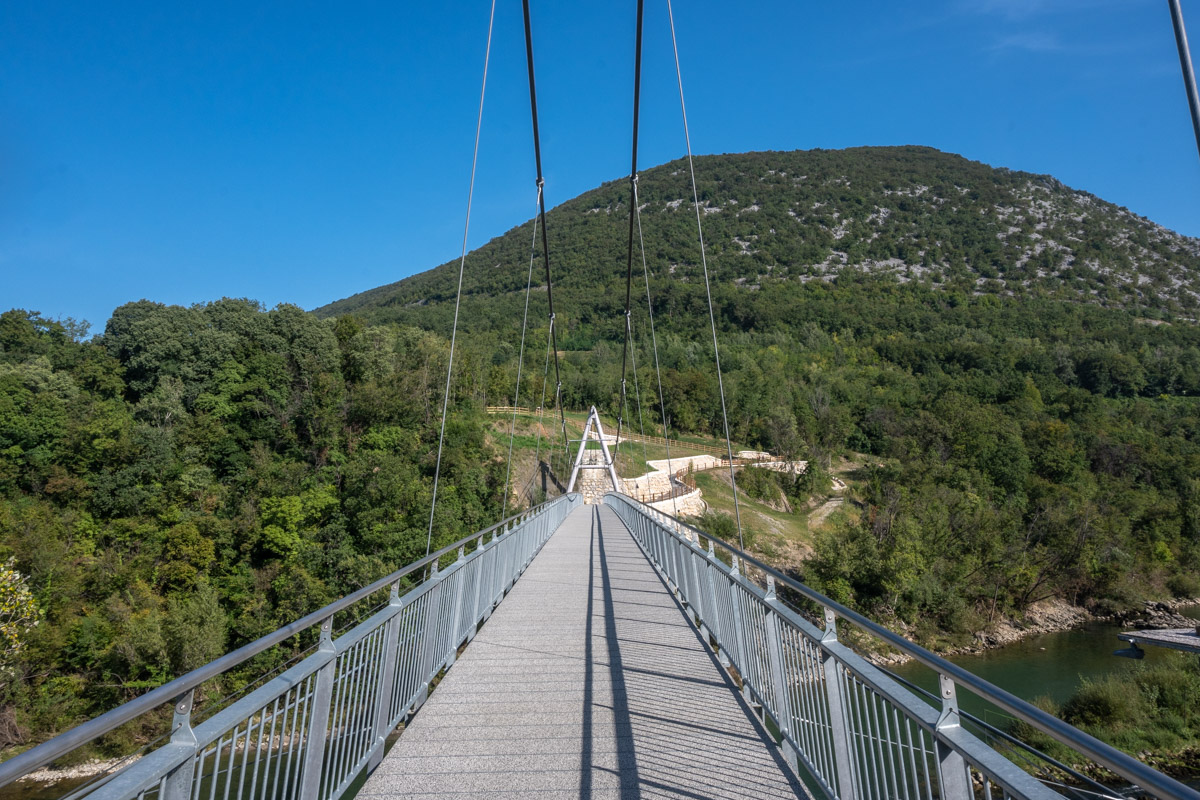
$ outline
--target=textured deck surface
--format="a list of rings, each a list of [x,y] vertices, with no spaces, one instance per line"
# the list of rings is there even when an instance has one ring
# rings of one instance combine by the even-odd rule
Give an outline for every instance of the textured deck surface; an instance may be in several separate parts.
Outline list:
[[[764,732],[619,519],[606,506],[582,506],[563,523],[453,667],[358,795],[367,798],[452,796],[566,798],[753,798],[801,796]]]

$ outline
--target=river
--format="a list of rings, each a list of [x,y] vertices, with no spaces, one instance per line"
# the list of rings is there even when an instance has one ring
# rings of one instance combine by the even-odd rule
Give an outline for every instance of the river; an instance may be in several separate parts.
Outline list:
[[[1118,633],[1129,628],[1103,622],[1097,622],[1071,630],[1034,636],[984,653],[951,656],[950,661],[1025,700],[1046,696],[1061,704],[1074,693],[1083,679],[1101,677],[1127,668],[1134,662],[1114,655],[1114,651],[1130,646],[1116,637]],[[960,689],[959,699],[962,709],[999,727],[1009,718],[987,703]],[[931,670],[914,661],[891,669],[903,678],[930,691],[936,691],[937,677]],[[1169,651],[1147,646],[1143,663],[1153,663],[1164,658]],[[1184,616],[1200,620],[1200,607],[1195,606],[1179,610]]]

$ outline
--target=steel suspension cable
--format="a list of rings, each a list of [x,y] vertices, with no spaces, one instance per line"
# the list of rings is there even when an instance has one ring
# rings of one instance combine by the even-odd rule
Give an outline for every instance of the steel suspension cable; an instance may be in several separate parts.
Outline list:
[[[1200,93],[1197,89],[1196,78],[1190,54],[1182,12],[1179,0],[1168,0],[1176,39],[1186,93],[1188,98],[1190,112],[1198,150],[1200,150]]]
[[[644,240],[640,212],[635,198],[635,211],[637,218],[637,228],[645,283],[648,317],[660,407],[660,418],[662,423],[664,444],[668,467],[668,488],[671,493],[673,516],[677,518],[679,514],[673,486],[674,474],[670,447],[669,432],[659,357],[654,320],[649,271],[645,255]]]
[[[639,137],[640,83],[642,52],[644,0],[638,0],[636,8],[636,28],[632,128],[631,166],[630,175],[630,202],[625,305],[624,309],[625,323],[622,358],[622,370],[620,387],[622,401],[619,412],[617,427],[618,447],[623,426],[627,395],[626,376],[631,324],[631,295],[633,268],[633,252],[637,195],[638,143]]]
[[[635,463],[634,444],[633,440],[629,438],[629,434],[626,434],[627,443],[625,448],[628,461],[631,469]],[[617,465],[616,459],[620,454],[620,450],[622,442],[621,435],[618,431],[614,459],[614,464]],[[629,406],[627,397],[622,397],[621,413],[628,414]],[[618,420],[618,428],[620,427]]]
[[[555,397],[559,412],[564,456],[569,459],[569,449],[562,398],[562,385],[555,326],[555,317],[550,259],[546,227],[546,217],[544,193],[544,183],[540,147],[540,139],[536,92],[534,61],[529,0],[522,0],[523,10],[532,124],[536,169],[536,180],[538,188],[538,214],[541,224],[541,233],[547,291],[551,346],[553,351],[556,380]]]
[[[544,418],[544,409],[548,379],[552,336],[552,331],[548,331],[547,338],[547,344],[542,389],[540,397],[538,410],[539,414],[538,421],[538,429],[535,447],[535,460],[540,468],[540,445],[544,428],[543,424]],[[548,461],[547,467],[551,466]]]
[[[715,321],[702,227],[701,217],[688,124],[675,27],[671,0],[667,0],[674,57],[677,75],[689,169],[693,194],[705,286],[714,350],[714,355],[729,464],[729,470],[740,549],[744,549],[743,535],[729,427],[723,380],[721,369]]]
[[[646,446],[644,419],[642,408],[638,378],[638,371],[636,359],[636,337],[630,331],[630,350],[631,364],[634,381],[636,406],[638,415],[639,431],[642,441],[643,461],[648,461]]]
[[[457,285],[457,290],[445,389],[443,403],[428,530],[426,556],[430,551],[440,475],[440,468],[443,451],[447,412],[450,393],[456,342],[457,325],[461,303],[463,281],[469,229],[485,95],[494,21],[495,0],[492,0],[488,26],[488,33],[474,143],[468,199]]]
[[[514,397],[512,417],[510,427],[510,440],[508,452],[501,519],[507,518],[507,500],[508,500],[516,417],[519,404],[520,391],[523,363],[523,357],[527,328],[532,280],[533,268],[536,257],[536,246],[538,227],[538,219],[535,211],[535,216],[533,220],[533,233],[525,296],[524,310]],[[542,187],[538,186],[539,206]]]

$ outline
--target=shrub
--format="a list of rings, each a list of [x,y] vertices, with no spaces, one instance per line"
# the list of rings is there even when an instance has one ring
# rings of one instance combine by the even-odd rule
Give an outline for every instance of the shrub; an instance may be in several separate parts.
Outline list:
[[[1126,723],[1145,719],[1147,713],[1141,692],[1131,692],[1127,683],[1111,677],[1100,680],[1086,680],[1072,697],[1063,706],[1063,719],[1069,723],[1078,726],[1117,728]]]
[[[775,473],[769,469],[749,467],[745,467],[738,471],[737,475],[738,487],[750,497],[758,500],[769,501],[777,501],[781,493],[781,489]]]
[[[738,542],[738,535],[736,522],[733,516],[725,513],[709,510],[692,520],[692,524],[702,532],[735,546]],[[744,528],[743,533],[748,547],[751,542],[751,531]]]
[[[1191,713],[1195,700],[1200,694],[1200,676],[1197,672],[1195,659],[1178,656],[1162,663],[1139,669],[1135,672],[1136,685],[1147,701],[1159,709],[1185,714]]]
[[[1194,574],[1188,573],[1181,573],[1170,577],[1167,582],[1167,587],[1174,597],[1179,598],[1191,598],[1200,597],[1200,577]]]

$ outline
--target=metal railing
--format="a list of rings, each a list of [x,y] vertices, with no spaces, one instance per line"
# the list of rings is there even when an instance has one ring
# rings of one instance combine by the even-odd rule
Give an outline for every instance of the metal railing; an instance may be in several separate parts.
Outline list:
[[[672,472],[668,483],[670,488],[664,491],[646,494],[636,498],[641,502],[649,505],[684,496],[698,490],[691,469],[686,467]]]
[[[715,641],[722,665],[735,667],[746,699],[759,707],[777,731],[785,757],[814,791],[839,800],[1059,800],[1064,795],[1043,783],[963,727],[956,692],[961,687],[1064,744],[1152,796],[1166,800],[1200,800],[1199,793],[854,612],[724,542],[626,496],[609,493],[603,501],[614,510],[699,624],[702,636]],[[927,702],[838,640],[838,619],[930,667],[939,677],[939,705]],[[821,629],[778,599],[777,584],[820,608]],[[752,565],[764,575],[765,588],[746,578],[743,565]]]
[[[67,754],[122,725],[174,704],[168,743],[75,795],[100,800],[259,800],[337,800],[359,775],[381,761],[386,737],[423,704],[437,675],[454,663],[460,644],[471,639],[568,513],[582,502],[578,494],[556,498],[465,538],[287,626],[5,762],[0,764],[1,787]],[[319,642],[310,655],[194,726],[192,708],[197,689],[266,650],[314,627],[319,629]],[[335,613],[364,609],[356,604],[390,588],[388,603],[336,638],[332,625]],[[402,595],[398,592],[404,578],[427,570],[427,578]],[[439,560],[457,550],[457,560],[439,571]]]

